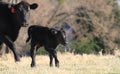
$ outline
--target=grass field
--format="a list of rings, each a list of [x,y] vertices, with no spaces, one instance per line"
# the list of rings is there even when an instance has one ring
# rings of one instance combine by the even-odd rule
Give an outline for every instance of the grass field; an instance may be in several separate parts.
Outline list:
[[[84,56],[79,55],[75,55],[68,53],[66,53],[62,54],[58,53],[58,57],[60,62],[60,66],[59,68],[53,67],[49,67],[49,58],[46,54],[46,56],[38,55],[36,56],[36,60],[37,66],[34,68],[32,68],[30,67],[31,59],[30,57],[22,57],[20,62],[15,63],[13,57],[13,55],[9,54],[5,55],[0,58],[0,74],[120,74],[120,58],[117,56],[106,55],[106,56],[87,55],[82,55]]]

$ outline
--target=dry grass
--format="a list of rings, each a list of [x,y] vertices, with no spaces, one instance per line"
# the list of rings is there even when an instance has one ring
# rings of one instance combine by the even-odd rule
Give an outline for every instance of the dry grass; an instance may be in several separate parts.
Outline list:
[[[75,55],[68,53],[62,54],[58,53],[58,57],[60,61],[60,68],[52,67],[51,69],[49,66],[49,60],[48,56],[38,56],[36,57],[37,65],[35,68],[31,68],[30,66],[31,58],[29,57],[25,57],[21,58],[21,62],[17,63],[15,63],[13,59],[13,55],[10,54],[2,56],[0,59],[0,74],[61,74],[59,73],[64,74],[119,74],[120,72],[120,58],[117,56],[113,56],[109,55],[105,56],[86,55],[80,56],[82,55]]]

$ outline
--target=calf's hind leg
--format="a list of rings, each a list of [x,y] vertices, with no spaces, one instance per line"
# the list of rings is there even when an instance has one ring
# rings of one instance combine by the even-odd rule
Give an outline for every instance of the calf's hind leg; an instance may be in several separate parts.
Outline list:
[[[35,47],[35,43],[31,42],[31,46],[30,53],[31,59],[32,57],[31,67],[34,67],[36,65],[35,58],[35,51],[34,53]]]

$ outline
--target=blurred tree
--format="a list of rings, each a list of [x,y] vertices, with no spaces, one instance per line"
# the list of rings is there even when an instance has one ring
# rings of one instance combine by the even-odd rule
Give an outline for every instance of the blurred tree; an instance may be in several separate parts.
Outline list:
[[[113,12],[115,21],[115,25],[119,26],[120,28],[120,6],[118,5],[118,1],[116,0],[114,0],[114,3],[113,8],[114,6]]]

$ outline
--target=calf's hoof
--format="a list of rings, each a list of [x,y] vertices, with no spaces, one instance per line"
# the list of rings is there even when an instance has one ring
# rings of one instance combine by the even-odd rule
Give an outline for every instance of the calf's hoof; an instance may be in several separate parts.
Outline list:
[[[16,62],[20,62],[20,58],[16,58],[15,61]]]
[[[53,67],[53,64],[50,64],[50,67]]]
[[[56,63],[55,66],[59,68],[59,63]]]
[[[36,65],[32,63],[31,62],[31,67],[35,67]]]

